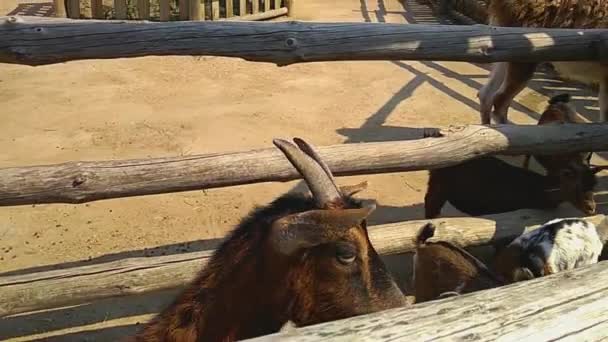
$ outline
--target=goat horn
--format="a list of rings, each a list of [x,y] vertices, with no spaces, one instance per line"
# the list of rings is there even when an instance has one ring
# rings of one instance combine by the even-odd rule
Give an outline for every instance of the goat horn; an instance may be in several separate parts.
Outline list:
[[[327,165],[318,154],[312,145],[300,138],[295,137],[293,140],[300,149],[301,150],[313,159],[322,167],[324,171],[331,180],[335,187],[337,187],[333,174]]]
[[[272,225],[270,240],[278,251],[286,255],[290,255],[299,249],[312,247],[326,242],[335,239],[336,233],[344,231],[359,224],[369,216],[375,209],[375,204],[371,204],[361,208],[353,209],[319,210],[312,210],[285,216],[275,221]]]
[[[318,208],[325,208],[331,203],[336,201],[342,198],[340,192],[321,165],[308,155],[289,142],[281,139],[274,139],[273,142],[276,147],[280,149],[291,163],[305,180],[312,193]]]

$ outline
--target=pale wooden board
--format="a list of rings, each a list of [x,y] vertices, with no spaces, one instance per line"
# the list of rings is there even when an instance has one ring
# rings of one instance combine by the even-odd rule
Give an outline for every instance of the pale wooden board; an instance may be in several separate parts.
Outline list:
[[[302,62],[350,60],[415,60],[489,62],[507,61],[528,62],[589,60],[608,61],[608,29],[589,30],[506,27],[493,27],[481,25],[440,25],[372,23],[264,22],[223,23],[218,25],[202,22],[183,22],[175,23],[132,21],[115,22],[109,21],[28,17],[24,16],[13,19],[1,16],[0,35],[0,62],[35,65],[56,63],[79,59],[131,57],[153,55],[206,55],[238,57],[248,60],[286,65]],[[180,18],[186,21],[188,8],[184,0],[180,9]],[[117,16],[126,11],[126,7],[116,7]],[[115,5],[124,4],[124,0],[115,0]],[[258,13],[255,0],[253,14]]]
[[[409,308],[394,309],[298,329],[285,333],[279,333],[249,340],[254,341],[402,341],[532,341],[536,342],[560,340],[579,341],[599,341],[605,339],[608,333],[608,260],[598,264],[529,281],[443,300],[416,305]]]
[[[102,199],[195,190],[261,182],[294,180],[301,177],[280,151],[273,147],[267,149],[239,152],[178,157],[132,160],[73,162],[48,166],[18,167],[0,169],[0,205],[12,205],[42,203],[80,203]],[[339,176],[369,174],[430,169],[452,165],[487,154],[544,154],[608,150],[608,124],[565,124],[561,125],[503,125],[490,127],[476,125],[457,127],[444,131],[445,137],[400,141],[348,144],[319,147],[319,153],[334,173]]]

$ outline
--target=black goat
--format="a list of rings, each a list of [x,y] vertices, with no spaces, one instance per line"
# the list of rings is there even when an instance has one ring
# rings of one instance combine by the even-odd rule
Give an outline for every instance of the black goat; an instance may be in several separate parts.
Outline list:
[[[573,204],[577,208],[588,214],[595,213],[595,203],[593,199],[593,189],[597,182],[595,172],[587,167],[577,168],[571,165],[566,166],[554,175],[546,176],[511,165],[495,157],[482,157],[448,167],[430,170],[427,192],[425,198],[425,218],[434,218],[438,216],[445,202],[449,202],[460,211],[472,216],[478,216],[512,211],[525,208],[536,209],[548,209],[555,208],[561,203],[567,201]]]

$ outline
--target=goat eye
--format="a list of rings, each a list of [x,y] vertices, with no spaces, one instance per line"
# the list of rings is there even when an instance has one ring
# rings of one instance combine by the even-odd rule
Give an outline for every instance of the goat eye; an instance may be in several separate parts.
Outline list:
[[[356,258],[356,254],[351,251],[339,250],[337,253],[336,257],[340,263],[346,265],[350,264],[354,262]]]
[[[340,254],[336,256],[339,262],[346,265],[350,264],[354,262],[356,258],[356,255],[352,254],[350,255],[346,255]]]

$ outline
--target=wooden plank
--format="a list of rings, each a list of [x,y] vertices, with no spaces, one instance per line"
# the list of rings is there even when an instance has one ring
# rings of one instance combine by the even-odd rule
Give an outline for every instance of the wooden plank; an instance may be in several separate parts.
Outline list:
[[[162,22],[169,21],[170,17],[170,4],[169,0],[159,0],[160,20]]]
[[[81,203],[103,199],[195,190],[272,181],[290,181],[301,177],[280,151],[274,147],[244,152],[133,160],[67,162],[55,165],[6,168],[0,170],[0,206],[46,203]],[[583,124],[544,125],[499,125],[490,127],[478,125],[452,127],[443,131],[444,137],[402,141],[396,141],[338,145],[319,147],[319,153],[337,176],[386,173],[440,168],[489,154],[518,155],[528,154],[541,155],[575,152],[608,150],[608,124],[587,123]]]
[[[220,19],[220,4],[219,0],[211,0],[211,10],[212,20],[216,20]]]
[[[606,312],[608,305],[608,260],[595,265],[494,289],[417,305],[407,308],[399,308],[306,327],[253,339],[248,341],[322,341],[326,342],[363,340],[370,341],[428,341],[432,340],[451,341],[552,341],[564,339],[575,341],[599,341],[606,338],[608,323]]]
[[[284,15],[288,12],[286,8],[281,8],[277,10],[272,10],[265,12],[259,12],[256,14],[251,14],[243,16],[228,18],[223,18],[219,21],[251,21],[264,20],[277,17]]]
[[[199,20],[204,20],[204,17],[202,9],[205,6],[201,6],[201,0],[189,0],[190,2],[189,15],[189,19],[192,20],[201,21]]]
[[[281,8],[281,0],[274,0],[274,4],[273,9],[275,9],[276,10]],[[270,1],[272,0],[267,0]]]
[[[439,25],[408,25],[384,23],[347,23],[289,22],[259,23],[254,22],[192,23],[170,23],[141,21],[116,23],[107,21],[28,17],[19,16],[16,20],[0,16],[0,22],[10,22],[10,25],[0,25],[0,62],[33,65],[49,64],[79,59],[132,57],[154,55],[208,55],[243,58],[250,61],[271,62],[282,66],[300,62],[354,60],[407,60],[462,61],[486,63],[504,61],[530,62],[551,61],[608,61],[608,30],[549,29],[539,28]],[[102,49],[98,46],[100,41],[113,42]],[[137,35],[135,42],[132,35]]]
[[[73,19],[79,19],[80,17],[80,1],[78,0],[67,0],[68,7],[69,13],[69,17]]]
[[[149,20],[150,16],[150,0],[137,0],[137,7],[138,19],[145,20]]]
[[[234,16],[234,4],[233,0],[226,0],[226,18],[229,18]]]
[[[66,10],[66,0],[53,0],[54,7],[55,11],[55,17],[61,18],[65,18],[67,17]]]
[[[262,0],[264,5],[264,12],[266,12],[270,11],[271,7],[270,6],[270,2],[273,0]]]
[[[127,4],[126,0],[114,0],[115,18],[118,19],[123,20],[128,18],[127,5]]]
[[[91,0],[91,12],[92,18],[97,19],[105,19],[105,14],[103,8],[103,0]]]
[[[247,0],[238,0],[239,2],[239,17],[243,17],[244,16],[248,13],[247,10]]]
[[[251,0],[252,6],[252,14],[255,14],[259,12],[259,0]]]
[[[212,251],[206,251],[174,255],[143,258],[132,258],[100,264],[21,275],[0,277],[0,316],[57,307],[117,296],[123,296],[177,287],[189,282],[209,259]],[[449,241],[461,246],[478,246],[493,243],[505,243],[524,232],[538,228],[537,223],[543,223],[555,217],[549,212],[523,210],[514,213],[487,216],[483,218],[442,218],[431,220],[409,221],[369,227],[370,240],[379,254],[387,255],[397,254],[413,251],[415,247],[415,235],[421,226],[430,221],[435,222],[438,228],[432,241],[440,240]],[[604,217],[603,214],[586,218],[597,225]]]
[[[179,18],[180,20],[185,21],[189,20],[190,13],[189,15],[190,1],[192,0],[178,0],[178,4]]]

